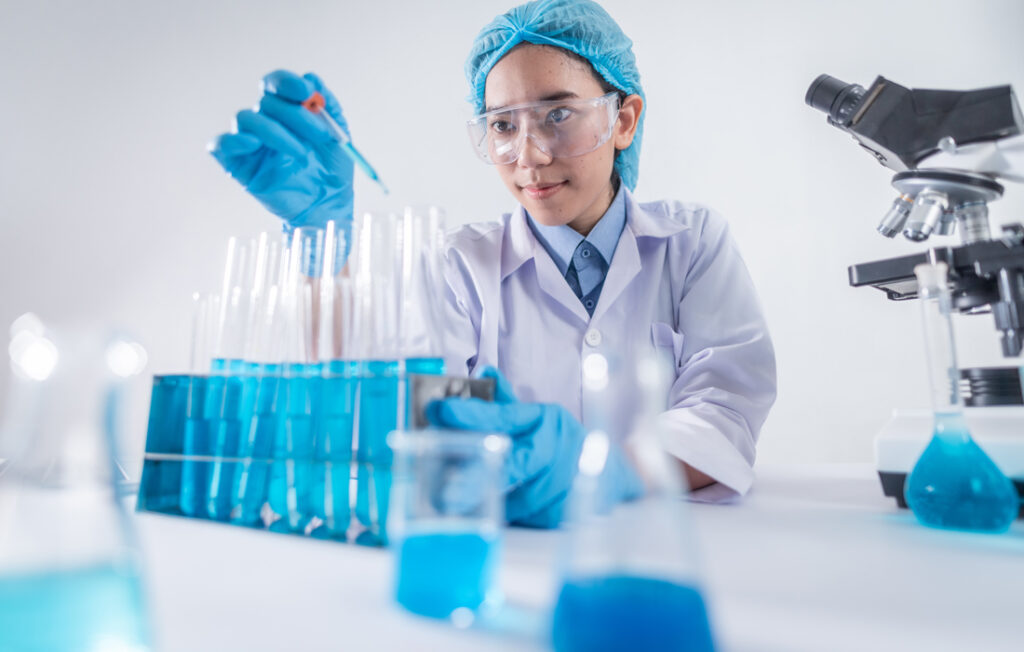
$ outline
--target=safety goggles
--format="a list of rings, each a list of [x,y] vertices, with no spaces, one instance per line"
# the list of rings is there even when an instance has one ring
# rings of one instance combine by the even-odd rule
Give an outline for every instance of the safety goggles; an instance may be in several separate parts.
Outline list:
[[[616,91],[597,98],[532,102],[502,108],[479,115],[468,121],[467,126],[472,145],[480,158],[489,164],[509,164],[519,159],[528,137],[537,148],[553,158],[574,157],[594,151],[609,139],[618,114],[620,98]]]

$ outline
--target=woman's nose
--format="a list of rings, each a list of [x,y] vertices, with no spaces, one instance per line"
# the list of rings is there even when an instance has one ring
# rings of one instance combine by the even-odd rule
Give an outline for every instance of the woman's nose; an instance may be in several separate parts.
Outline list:
[[[522,148],[517,163],[519,167],[528,168],[540,167],[549,164],[552,160],[552,156],[544,150],[532,134],[526,133],[523,138]]]

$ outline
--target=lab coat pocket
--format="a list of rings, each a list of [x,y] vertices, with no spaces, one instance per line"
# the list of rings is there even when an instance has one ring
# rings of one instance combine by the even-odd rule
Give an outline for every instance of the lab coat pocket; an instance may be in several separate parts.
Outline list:
[[[666,356],[671,355],[671,360],[674,368],[678,369],[682,358],[684,335],[675,331],[669,324],[657,321],[652,323],[651,328],[652,343],[658,352],[663,352]]]

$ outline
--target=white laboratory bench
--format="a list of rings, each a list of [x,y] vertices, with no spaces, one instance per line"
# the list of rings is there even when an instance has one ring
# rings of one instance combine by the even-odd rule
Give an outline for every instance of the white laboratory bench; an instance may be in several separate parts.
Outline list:
[[[911,514],[883,496],[871,465],[759,465],[754,489],[742,502],[729,505],[692,504],[690,509],[702,557],[704,588],[716,637],[721,651],[924,650],[1024,650],[1024,523],[1018,521],[1007,535],[980,535],[934,530],[918,525]],[[392,559],[387,550],[313,540],[170,516],[138,513],[135,518],[145,554],[148,590],[158,641],[164,651],[247,650],[544,650],[543,641],[527,636],[458,629],[403,612],[391,603]],[[554,596],[560,533],[512,528],[507,533],[501,581],[510,604],[539,611]]]

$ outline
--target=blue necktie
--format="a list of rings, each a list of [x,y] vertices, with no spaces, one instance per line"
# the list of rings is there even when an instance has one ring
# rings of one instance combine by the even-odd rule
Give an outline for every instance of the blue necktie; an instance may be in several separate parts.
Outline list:
[[[582,240],[575,250],[565,276],[570,287],[583,304],[589,315],[593,315],[604,281],[608,266],[600,252],[589,242]]]

